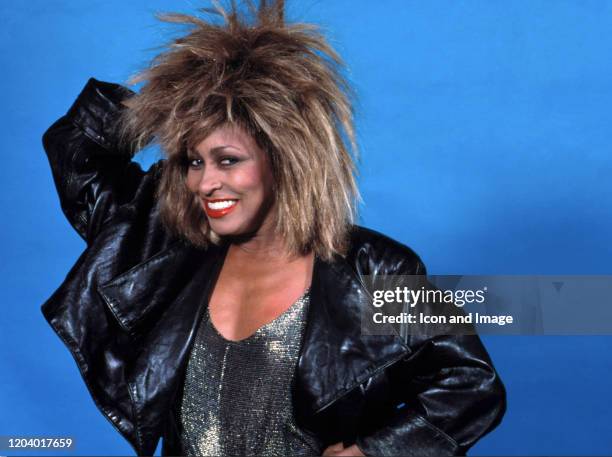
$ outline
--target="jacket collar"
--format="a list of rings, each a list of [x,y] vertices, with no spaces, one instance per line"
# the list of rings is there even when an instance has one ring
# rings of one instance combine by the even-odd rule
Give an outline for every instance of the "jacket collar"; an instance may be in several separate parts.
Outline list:
[[[328,262],[315,258],[308,318],[297,369],[295,397],[302,412],[309,415],[317,413],[369,378],[372,374],[409,354],[410,350],[399,335],[362,335],[361,326],[363,310],[371,310],[371,296],[353,267],[353,259],[341,258]],[[157,344],[172,345],[177,347],[166,352],[174,356],[181,354],[181,360],[168,361],[167,366],[176,366],[178,376],[188,354],[202,310],[207,304],[227,249],[216,246],[204,252],[182,243],[177,243],[98,288],[99,292],[123,329],[133,335],[138,335],[144,325],[158,336],[147,335],[147,340],[155,340]],[[181,333],[175,333],[180,326]]]

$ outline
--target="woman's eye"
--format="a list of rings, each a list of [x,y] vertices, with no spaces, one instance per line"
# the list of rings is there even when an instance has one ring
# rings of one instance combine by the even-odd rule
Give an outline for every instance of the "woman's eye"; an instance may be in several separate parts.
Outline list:
[[[235,157],[224,157],[220,159],[219,164],[223,166],[229,166],[233,165],[239,161],[240,160]]]
[[[188,158],[187,163],[189,168],[196,169],[201,167],[203,162],[202,159],[196,158]]]

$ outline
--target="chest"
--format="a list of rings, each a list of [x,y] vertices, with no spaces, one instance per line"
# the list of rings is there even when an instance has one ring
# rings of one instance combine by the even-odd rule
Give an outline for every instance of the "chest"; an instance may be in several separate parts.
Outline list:
[[[252,270],[229,260],[222,267],[213,289],[208,305],[208,311],[211,323],[225,339],[233,341],[242,340],[251,336],[259,329],[275,320],[289,309],[304,293],[310,283],[309,265],[307,261],[290,263],[280,268],[258,269]]]

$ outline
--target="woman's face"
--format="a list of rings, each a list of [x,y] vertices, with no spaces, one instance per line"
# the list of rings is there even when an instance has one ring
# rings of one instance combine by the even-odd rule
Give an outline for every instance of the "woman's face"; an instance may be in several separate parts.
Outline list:
[[[272,171],[268,156],[257,144],[255,140],[241,128],[234,126],[224,126],[215,130],[192,150],[188,152],[188,169],[186,181],[188,187],[198,198],[206,214],[212,230],[220,236],[234,236],[258,234],[273,228],[272,209],[274,203]]]

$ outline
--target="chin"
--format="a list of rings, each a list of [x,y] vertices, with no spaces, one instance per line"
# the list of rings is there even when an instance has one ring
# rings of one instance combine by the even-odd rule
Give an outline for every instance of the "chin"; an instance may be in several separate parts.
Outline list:
[[[238,231],[227,228],[223,228],[211,225],[211,231],[215,234],[220,237],[229,237],[233,236],[238,233],[236,232]]]
[[[253,234],[254,231],[248,229],[244,227],[237,226],[232,224],[221,224],[217,222],[213,223],[209,223],[212,232],[218,236],[222,238],[243,237],[247,237]]]

